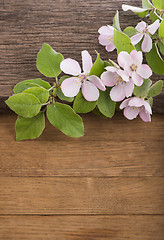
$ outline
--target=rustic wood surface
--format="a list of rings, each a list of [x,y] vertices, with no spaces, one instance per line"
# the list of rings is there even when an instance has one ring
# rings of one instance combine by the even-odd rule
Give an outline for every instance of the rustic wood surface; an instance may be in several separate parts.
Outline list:
[[[118,112],[113,120],[102,119],[91,114],[87,114],[84,118],[85,130],[85,137],[77,139],[71,139],[65,136],[50,124],[46,123],[47,127],[40,138],[36,140],[16,142],[14,128],[16,117],[13,113],[0,113],[0,120],[0,234],[0,239],[23,240],[43,239],[62,240],[101,240],[105,239],[118,240],[130,239],[137,240],[164,240],[164,230],[164,147],[164,139],[163,135],[164,127],[164,114],[154,114],[151,124],[147,124],[138,119],[132,122],[127,120]]]
[[[38,140],[16,142],[14,127],[16,116],[10,112],[8,113],[0,114],[0,240],[80,240],[122,240],[126,239],[139,240],[164,240],[164,139],[163,135],[164,129],[164,114],[154,114],[151,123],[144,123],[138,118],[132,122],[127,120],[119,113],[112,119],[102,119],[91,114],[83,116],[85,127],[85,137],[78,139],[71,139],[64,135],[50,124],[46,122],[46,129]],[[39,77],[48,80],[37,71],[35,62],[37,53],[44,42],[48,43],[58,51],[62,52],[65,57],[71,57],[81,62],[80,52],[86,48],[96,58],[95,49],[100,52],[103,59],[111,58],[115,61],[115,53],[107,53],[97,40],[98,35],[97,30],[100,26],[112,23],[112,19],[117,9],[121,10],[122,0],[101,1],[95,0],[84,1],[80,0],[0,0],[0,9],[0,111],[9,111],[4,102],[12,92],[13,86],[20,81]],[[134,24],[140,19],[132,13],[120,11],[121,28]],[[154,111],[158,113],[164,112],[164,92],[154,100]],[[141,0],[125,0],[124,3],[138,6],[141,5]],[[160,76],[153,76],[155,82]],[[52,83],[52,79],[47,79]]]
[[[77,139],[72,139],[60,133],[60,131],[52,127],[50,123],[46,122],[46,128],[41,137],[36,142],[35,140],[15,142],[15,131],[14,127],[16,116],[12,114],[1,114],[0,121],[0,147],[1,151],[0,176],[12,176],[16,177],[21,176],[73,176],[84,176],[88,177],[93,176],[97,177],[110,176],[140,176],[144,177],[155,176],[164,176],[164,160],[163,162],[164,150],[163,146],[164,142],[163,132],[164,128],[163,114],[153,115],[151,123],[144,123],[138,118],[133,121],[129,121],[124,118],[121,113],[117,114],[113,119],[103,119],[92,114],[83,116],[85,128],[85,137]],[[96,155],[93,153],[96,148]],[[35,158],[35,162],[30,160]],[[64,150],[64,158],[63,155],[63,148]]]
[[[131,12],[125,12],[121,11],[122,2],[127,4],[129,3],[136,6],[141,6],[141,0],[113,0],[109,1],[103,0],[91,0],[87,1],[79,0],[28,0],[24,1],[20,0],[0,0],[0,33],[1,31],[0,41],[0,111],[5,111],[8,109],[4,102],[12,93],[13,86],[18,82],[27,79],[42,77],[46,80],[47,79],[37,71],[35,62],[37,53],[44,42],[48,43],[58,51],[63,53],[65,57],[71,57],[81,62],[80,52],[84,49],[89,50],[92,55],[96,58],[95,49],[102,54],[101,55],[104,60],[109,58],[109,57],[115,60],[116,54],[115,52],[109,53],[105,52],[104,47],[100,46],[97,39],[98,35],[97,31],[102,25],[111,24],[114,15],[117,9],[120,10],[120,15],[121,27],[124,28],[129,25],[135,26],[139,18]],[[164,113],[164,91],[154,100],[154,112]],[[153,78],[154,81],[161,79],[160,76],[154,75]],[[48,81],[52,82],[52,78]]]
[[[135,215],[128,216],[116,215],[105,216],[103,215],[96,215],[92,216],[90,215],[70,216],[66,215],[62,216],[37,216],[21,215],[19,216],[1,216],[0,219],[1,228],[0,229],[0,233],[1,239],[8,239],[13,240],[18,239],[29,240],[34,239],[41,240],[39,239],[54,240],[66,240],[64,239],[73,240],[125,240],[129,239],[136,240],[163,240],[164,230],[164,217],[159,215],[154,216],[150,215],[141,215],[143,216]]]

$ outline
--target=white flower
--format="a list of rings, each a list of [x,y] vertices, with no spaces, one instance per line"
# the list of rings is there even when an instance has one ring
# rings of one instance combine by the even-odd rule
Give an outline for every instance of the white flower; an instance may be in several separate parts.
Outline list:
[[[133,45],[135,45],[140,42],[143,37],[144,37],[141,47],[142,51],[145,52],[149,52],[152,48],[152,40],[150,36],[150,34],[152,35],[156,32],[160,25],[160,24],[159,20],[157,20],[152,24],[148,26],[148,25],[143,21],[137,24],[136,29],[139,33],[138,33],[135,35],[131,37],[131,41]]]

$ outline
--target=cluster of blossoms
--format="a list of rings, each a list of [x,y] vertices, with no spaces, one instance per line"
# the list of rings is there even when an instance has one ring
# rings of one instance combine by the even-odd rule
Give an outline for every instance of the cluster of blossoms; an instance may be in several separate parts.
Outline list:
[[[62,61],[60,66],[62,71],[66,74],[70,74],[74,76],[69,78],[68,78],[62,82],[61,87],[62,91],[66,97],[73,97],[77,95],[81,88],[84,98],[88,101],[94,101],[98,100],[99,96],[99,89],[103,91],[106,90],[105,86],[109,87],[113,87],[110,92],[110,96],[113,101],[118,102],[122,101],[126,96],[131,98],[124,100],[120,106],[120,110],[125,107],[124,116],[130,120],[134,119],[139,114],[143,121],[147,122],[151,120],[150,114],[152,114],[150,104],[142,99],[136,97],[131,97],[134,89],[134,86],[141,86],[143,83],[143,79],[147,79],[152,75],[152,71],[147,64],[142,64],[143,56],[141,51],[132,50],[130,54],[123,51],[118,54],[118,66],[115,62],[114,66],[109,66],[105,68],[108,71],[103,72],[100,78],[94,75],[89,75],[91,69],[93,65],[92,58],[88,52],[85,49],[82,53],[82,57],[83,73],[78,62],[72,59],[68,58]]]
[[[99,35],[98,40],[101,45],[105,46],[106,51],[110,52],[116,49],[118,54],[117,57],[117,63],[111,60],[107,61],[102,60],[98,52],[95,63],[87,50],[82,51],[82,68],[76,60],[70,58],[64,59],[63,55],[57,52],[49,45],[44,43],[37,56],[36,67],[45,76],[50,78],[54,77],[55,81],[52,86],[47,82],[39,78],[19,82],[13,89],[14,94],[5,102],[18,116],[16,123],[16,140],[31,139],[39,137],[45,128],[45,113],[50,123],[55,127],[68,136],[73,137],[80,137],[84,135],[84,127],[82,118],[77,113],[87,113],[92,111],[94,114],[110,118],[114,115],[116,108],[122,109],[125,117],[130,120],[134,119],[139,115],[144,122],[150,122],[151,120],[153,97],[160,95],[164,81],[160,80],[153,84],[150,78],[153,72],[160,75],[164,74],[164,61],[162,57],[164,54],[164,25],[163,0],[153,1],[153,4],[148,0],[142,0],[142,8],[125,5],[122,7],[124,11],[131,10],[142,17],[148,16],[154,22],[149,25],[143,21],[139,22],[135,27],[128,27],[122,31],[120,27],[118,10],[113,20],[113,25],[102,26],[98,31]],[[66,76],[59,77],[62,71]],[[146,65],[143,59],[144,55],[147,63]],[[72,106],[64,102],[72,102]]]
[[[150,35],[153,35],[158,29],[160,25],[160,23],[158,19],[154,22],[154,23],[148,26],[146,22],[142,21],[140,23],[139,22],[135,28],[137,31],[137,33],[131,37],[131,41],[133,45],[135,45],[141,41],[143,39],[142,43],[141,48],[143,52],[150,52],[150,51],[152,48],[152,40]],[[102,26],[98,31],[100,35],[99,36],[99,42],[102,46],[106,46],[105,49],[109,52],[114,50],[115,48],[113,41],[114,39],[114,29],[112,26],[108,25],[106,26]]]
[[[107,86],[109,87],[113,87],[110,92],[110,96],[113,101],[118,102],[122,101],[125,97],[129,97],[133,95],[134,85],[139,86],[143,85],[143,79],[147,79],[148,78],[152,75],[152,71],[148,65],[146,64],[142,64],[143,58],[142,53],[141,51],[137,52],[136,50],[132,50],[130,54],[127,54],[129,53],[123,51],[118,54],[118,62],[119,66],[117,65],[116,67],[110,66],[106,67],[106,72],[102,73],[101,78],[102,82]],[[148,112],[142,100],[142,105],[138,105],[138,98],[134,97],[133,102],[131,98],[130,104],[131,103],[130,107],[125,109],[127,110],[123,112],[125,116],[126,117],[131,120],[135,118],[138,114],[135,113],[138,111],[138,107],[144,106],[142,108],[146,115],[147,114],[152,112]],[[151,121],[150,115],[149,117],[140,117],[145,121]],[[149,105],[149,109],[150,107],[149,102],[145,102]],[[127,99],[123,102],[128,101],[129,101],[129,99]],[[120,105],[121,109],[122,105]],[[123,69],[119,68],[122,67]]]
[[[94,101],[98,100],[99,96],[99,90],[106,91],[106,87],[111,87],[110,93],[110,97],[112,101],[116,102],[120,102],[120,109],[124,108],[124,116],[130,120],[135,119],[139,113],[142,120],[146,122],[152,121],[151,120],[150,114],[152,114],[151,108],[145,96],[141,98],[135,96],[134,91],[135,86],[139,87],[143,85],[144,79],[148,79],[152,75],[152,71],[148,64],[143,64],[143,54],[142,52],[146,53],[150,52],[153,46],[152,37],[157,31],[160,26],[160,20],[156,19],[152,24],[148,25],[146,22],[142,21],[137,24],[131,37],[130,38],[131,44],[134,46],[141,42],[140,49],[139,51],[133,50],[129,53],[125,51],[121,51],[118,55],[117,60],[118,64],[112,62],[109,66],[105,67],[105,71],[101,74],[100,78],[95,75],[91,75],[90,72],[93,65],[92,58],[86,50],[82,52],[82,57],[83,73],[78,62],[70,58],[63,60],[60,66],[62,71],[67,74],[73,75],[73,77],[68,78],[62,82],[61,87],[63,94],[68,97],[73,97],[77,95],[81,88],[82,93],[84,97],[87,101]],[[114,42],[114,34],[115,30],[116,30],[114,26],[106,25],[108,26],[102,26],[98,31],[99,35],[98,39],[100,44],[105,47],[106,51],[110,52],[116,49]]]

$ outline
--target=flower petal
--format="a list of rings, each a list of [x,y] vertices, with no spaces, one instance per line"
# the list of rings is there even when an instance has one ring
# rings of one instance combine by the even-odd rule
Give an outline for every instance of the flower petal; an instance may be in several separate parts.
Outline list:
[[[125,84],[124,90],[125,89],[126,98],[127,97],[133,96],[132,95],[134,88],[134,84],[132,80],[123,84]]]
[[[76,96],[79,91],[81,86],[81,82],[80,79],[79,79],[76,77],[70,77],[72,78],[68,78],[62,82],[61,87],[61,89],[64,95],[68,97],[72,97]]]
[[[100,44],[103,46],[105,46],[109,44],[110,42],[107,36],[103,35],[99,35],[98,39]]]
[[[117,69],[117,74],[124,80],[122,81],[128,82],[129,80],[129,76],[127,72],[123,70],[119,69],[118,71]]]
[[[99,97],[99,91],[96,86],[92,83],[88,81],[85,81],[82,85],[82,93],[84,97],[87,101],[96,101]]]
[[[142,63],[143,59],[143,55],[141,51],[136,52],[138,51],[134,50],[132,50],[130,54],[130,55],[132,59],[134,64],[138,66],[140,66]]]
[[[132,71],[132,79],[135,85],[137,86],[141,86],[143,83],[143,78],[141,77],[134,71],[133,73]]]
[[[131,38],[131,42],[134,46],[135,45],[140,42],[143,36],[143,33],[137,33],[137,34],[131,37],[130,40]]]
[[[129,106],[134,107],[140,107],[144,105],[144,100],[140,98],[136,97],[132,97],[134,98],[131,98],[129,102]]]
[[[143,78],[145,79],[149,78],[152,74],[152,70],[150,68],[147,64],[143,64],[139,66],[136,71],[138,75],[139,75]]]
[[[150,113],[149,113],[144,109],[140,111],[139,114],[141,118],[144,122],[151,122],[151,118]]]
[[[101,76],[101,79],[105,86],[107,86],[111,87],[115,85],[115,82],[118,75],[116,73],[105,71],[107,72],[103,72]]]
[[[82,54],[82,64],[84,73],[87,74],[85,73],[89,74],[91,69],[93,65],[92,58],[88,51],[84,50],[81,54]]]
[[[146,23],[144,21],[140,21],[142,22],[138,23],[136,27],[135,27],[137,31],[142,32],[146,27]]]
[[[139,111],[140,110],[129,106],[125,108],[124,111],[124,115],[127,119],[132,120],[138,116]]]
[[[145,52],[150,52],[150,51],[152,48],[152,41],[151,37],[147,34],[145,34],[141,47],[142,51]]]
[[[152,114],[152,110],[150,104],[146,101],[144,101],[144,105],[147,112],[151,114]]]
[[[79,75],[81,72],[81,68],[78,62],[77,61],[70,58],[66,58],[68,59],[63,60],[60,65],[61,70],[66,74],[69,74],[75,76]]]
[[[120,105],[120,109],[122,109],[128,106],[128,104],[131,98],[127,99],[125,99]]]
[[[112,43],[114,42],[110,42],[105,48],[107,52],[108,51],[109,52],[114,50],[115,48],[114,44]]]
[[[130,66],[132,63],[132,58],[131,57],[127,52],[123,51],[119,53],[118,55],[118,59],[117,59],[119,64],[123,69],[126,64],[126,66]]]
[[[115,86],[111,89],[110,94],[111,99],[116,102],[122,101],[125,97],[125,90],[123,85],[118,84],[118,85]]]
[[[98,33],[99,31],[99,34],[103,35],[107,35],[107,36],[115,34],[114,33],[114,28],[113,27],[108,25],[109,26],[101,26],[103,27],[99,28]]]
[[[148,28],[147,28],[149,33],[153,35],[157,30],[159,28],[160,24],[160,22],[158,18],[154,23],[148,26]]]
[[[100,79],[101,78],[96,77],[98,76],[93,75],[89,76],[86,78],[98,88],[103,91],[107,90],[106,89],[105,86]]]
[[[115,72],[119,69],[118,68],[111,66],[109,66],[105,68],[106,70],[111,72]]]

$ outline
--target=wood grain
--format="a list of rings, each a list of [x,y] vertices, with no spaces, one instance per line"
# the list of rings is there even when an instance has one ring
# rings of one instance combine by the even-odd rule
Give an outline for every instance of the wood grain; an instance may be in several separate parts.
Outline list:
[[[112,178],[68,177],[43,177],[39,178],[31,177],[0,177],[1,188],[0,195],[0,210],[1,214],[164,214],[164,178],[158,177],[154,177],[153,179],[144,177],[138,178],[122,178],[124,177]]]
[[[139,120],[135,120],[132,124],[124,118],[121,114],[117,114],[115,120],[110,120],[100,119],[92,114],[85,116],[84,121],[86,132],[85,137],[78,139],[72,139],[67,137],[57,130],[47,122],[46,130],[38,140],[17,142],[15,140],[14,124],[16,116],[12,114],[1,114],[0,123],[0,153],[0,176],[86,176],[146,176],[164,176],[164,164],[163,160],[164,152],[164,138],[163,136],[164,124],[162,115],[154,115],[152,124],[145,124]],[[133,130],[140,129],[140,131]]]
[[[152,117],[152,122],[148,123],[144,122],[138,117],[132,121],[128,120],[123,116],[122,112],[118,112],[112,119],[105,119],[97,116],[91,113],[83,115],[80,115],[83,119],[85,127],[85,136],[81,138],[75,139],[68,137],[55,128],[46,120],[46,128],[40,138],[36,140],[26,141],[22,141],[22,143],[27,141],[30,145],[30,142],[45,141],[51,141],[49,142],[55,141],[56,143],[59,141],[79,142],[83,140],[97,142],[104,141],[123,142],[121,141],[138,142],[155,141],[160,140],[164,140],[163,132],[164,130],[164,125],[163,114],[154,114]],[[4,113],[0,115],[0,130],[2,134],[0,136],[0,141],[15,141],[15,131],[14,127],[17,116],[14,114]],[[19,141],[18,144],[22,144]]]
[[[47,239],[60,240],[58,239],[67,240],[89,240],[93,239],[110,240],[125,240],[129,239],[138,240],[163,240],[164,232],[164,216],[150,216],[144,215],[146,216],[0,216],[0,226],[1,224],[0,233],[1,239],[20,240]]]
[[[65,136],[48,123],[43,135],[38,140],[16,142],[14,126],[17,115],[10,114],[0,114],[0,227],[0,239],[7,240],[32,239],[81,240],[92,240],[103,239],[122,240],[127,239],[140,240],[163,240],[164,232],[164,168],[163,159],[164,151],[163,147],[164,141],[163,133],[164,127],[164,115],[154,114],[151,124],[147,124],[137,119],[132,122],[125,119],[120,112],[112,120],[102,119],[91,114],[83,116],[86,131],[85,137],[78,139],[71,139]]]
[[[103,0],[100,1],[96,0],[83,1],[83,0],[30,0],[23,1],[19,0],[8,1],[2,0],[0,3],[0,30],[1,34],[0,41],[0,62],[1,66],[0,71],[0,111],[6,111],[8,109],[4,102],[8,96],[12,94],[12,87],[18,82],[27,79],[42,77],[42,75],[37,71],[35,62],[37,53],[44,42],[48,43],[58,51],[63,53],[65,57],[71,57],[81,62],[80,52],[84,49],[89,50],[95,59],[96,55],[94,49],[101,53],[102,58],[105,60],[109,58],[116,59],[116,52],[107,53],[102,46],[99,45],[97,38],[98,36],[97,29],[103,25],[112,24],[113,17],[117,9],[120,10],[120,19],[122,30],[130,24],[134,26],[140,21],[138,17],[132,13],[128,12],[122,12],[121,7],[122,3],[129,4],[136,6],[141,6],[141,0],[124,0],[113,0],[109,1]],[[164,90],[161,95],[156,98],[154,104],[154,112],[164,113]],[[154,81],[158,80],[162,77],[156,75],[152,76]],[[52,78],[48,80],[52,83]],[[47,80],[44,76],[43,79]]]

